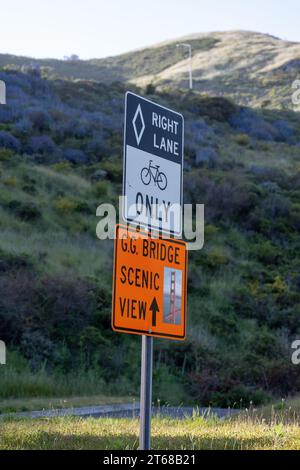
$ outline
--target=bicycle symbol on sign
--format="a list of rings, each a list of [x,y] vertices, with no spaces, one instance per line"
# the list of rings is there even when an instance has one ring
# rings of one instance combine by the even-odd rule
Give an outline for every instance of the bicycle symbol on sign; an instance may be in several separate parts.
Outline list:
[[[160,166],[158,165],[154,165],[152,164],[153,160],[149,160],[149,165],[148,167],[144,167],[141,171],[141,179],[144,185],[149,185],[152,179],[153,179],[155,185],[156,185],[156,183],[160,190],[164,191],[166,189],[167,185],[167,177],[163,172],[159,171]]]

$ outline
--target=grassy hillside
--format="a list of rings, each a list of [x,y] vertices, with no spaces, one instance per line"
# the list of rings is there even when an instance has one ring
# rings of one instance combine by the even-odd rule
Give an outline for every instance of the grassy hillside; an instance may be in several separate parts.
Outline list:
[[[211,96],[226,96],[234,99],[236,103],[249,106],[282,109],[292,109],[291,86],[300,70],[300,45],[264,34],[244,31],[234,31],[232,32],[216,32],[189,36],[117,56],[100,59],[67,61],[48,59],[41,60],[4,54],[0,54],[0,67],[17,67],[21,70],[31,67],[40,67],[45,77],[52,78],[87,79],[109,84],[115,81],[130,81],[139,86],[153,84],[162,88],[169,86],[176,88],[181,87],[187,88],[188,82],[188,61],[186,49],[176,47],[177,43],[182,41],[189,42],[193,49],[193,63],[194,85],[196,90]]]
[[[294,419],[287,423],[282,421],[280,417],[270,422],[250,416],[242,419],[221,421],[212,417],[207,419],[200,417],[195,413],[194,418],[182,421],[158,418],[153,419],[151,433],[152,448],[158,450],[281,450],[300,450],[300,434],[298,422]],[[88,450],[136,450],[138,446],[139,421],[135,419],[100,419],[57,418],[49,420],[20,420],[6,421],[1,425],[0,438],[0,450]]]
[[[36,71],[2,70],[0,76],[7,84],[7,106],[0,107],[0,338],[6,341],[10,353],[8,365],[0,369],[0,397],[41,396],[59,396],[62,392],[73,395],[95,393],[135,394],[139,384],[140,338],[112,333],[110,326],[111,291],[113,245],[111,241],[98,241],[95,234],[97,222],[96,209],[101,202],[117,203],[122,181],[122,133],[125,91],[129,85],[41,78]],[[192,93],[170,87],[160,91],[139,89],[132,85],[131,89],[183,113],[186,120],[186,136],[184,190],[185,202],[206,204],[206,243],[203,251],[191,253],[189,261],[189,338],[184,344],[155,340],[154,397],[168,403],[193,402],[223,406],[262,403],[274,395],[280,397],[299,390],[299,370],[291,364],[291,342],[300,333],[299,254],[300,202],[300,118],[298,113],[281,110],[253,110],[222,97],[208,97],[196,91]]]

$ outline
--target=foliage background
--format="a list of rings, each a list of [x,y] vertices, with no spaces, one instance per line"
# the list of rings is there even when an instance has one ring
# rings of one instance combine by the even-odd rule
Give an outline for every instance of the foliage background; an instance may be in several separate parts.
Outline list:
[[[257,405],[275,396],[284,396],[299,391],[299,372],[291,363],[291,343],[300,333],[299,253],[300,203],[300,114],[279,106],[276,96],[269,106],[247,107],[223,96],[188,91],[171,85],[139,87],[120,82],[108,83],[55,76],[36,66],[2,63],[0,78],[7,83],[7,105],[0,108],[0,335],[7,344],[9,353],[8,365],[0,370],[1,387],[0,396],[48,396],[106,392],[135,395],[139,385],[140,338],[112,333],[110,326],[111,290],[113,242],[97,240],[95,232],[97,222],[96,207],[103,202],[112,202],[117,208],[122,181],[122,133],[125,92],[128,88],[183,113],[186,121],[184,192],[185,202],[206,204],[205,246],[203,251],[189,253],[189,338],[184,344],[155,340],[154,398],[167,403],[193,402],[203,405],[242,406],[253,400]],[[153,69],[154,65],[138,55],[138,59]],[[207,42],[200,47],[213,48],[217,43]]]

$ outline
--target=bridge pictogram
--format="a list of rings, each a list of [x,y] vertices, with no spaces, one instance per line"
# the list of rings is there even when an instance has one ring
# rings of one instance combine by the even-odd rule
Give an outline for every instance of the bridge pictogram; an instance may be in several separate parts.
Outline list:
[[[167,323],[178,324],[177,317],[179,318],[179,322],[180,324],[180,319],[181,309],[177,307],[176,303],[177,299],[176,286],[176,271],[172,271],[170,274],[170,305],[169,312],[165,317],[165,322]]]

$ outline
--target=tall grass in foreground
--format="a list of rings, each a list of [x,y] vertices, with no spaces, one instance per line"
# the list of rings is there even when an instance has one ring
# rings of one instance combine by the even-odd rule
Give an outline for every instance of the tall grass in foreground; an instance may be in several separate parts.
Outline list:
[[[222,421],[214,419],[205,419],[201,417],[195,417],[190,419],[182,420],[163,419],[155,418],[152,423],[152,448],[159,450],[259,450],[267,450],[300,449],[300,429],[298,423],[268,423],[263,420],[254,420],[241,418]],[[105,419],[54,418],[56,419],[22,420],[3,420],[0,429],[0,449],[60,449],[65,450],[94,449],[121,450],[137,449],[138,445],[139,421],[135,419]]]

